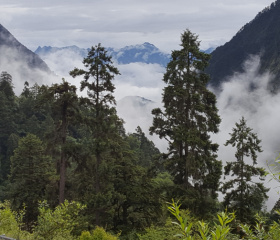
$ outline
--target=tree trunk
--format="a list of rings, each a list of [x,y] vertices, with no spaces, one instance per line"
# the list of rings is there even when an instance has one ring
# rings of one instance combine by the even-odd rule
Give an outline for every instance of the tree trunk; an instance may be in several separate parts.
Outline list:
[[[61,129],[62,127],[61,133],[62,137],[61,155],[59,167],[60,174],[59,191],[59,204],[61,204],[64,202],[65,198],[65,192],[66,174],[66,155],[64,149],[63,149],[66,142],[67,128],[67,119],[66,115],[67,105],[64,105],[62,111],[62,124]]]

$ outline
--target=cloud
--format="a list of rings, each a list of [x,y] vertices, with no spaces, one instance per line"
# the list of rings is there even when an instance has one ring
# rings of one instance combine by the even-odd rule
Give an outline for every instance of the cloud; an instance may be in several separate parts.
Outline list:
[[[213,141],[219,143],[218,159],[222,160],[224,167],[227,161],[235,161],[235,155],[236,149],[230,146],[223,146],[230,137],[229,132],[230,134],[238,121],[244,116],[247,121],[247,125],[252,128],[254,133],[257,133],[258,137],[262,140],[261,144],[263,152],[258,154],[258,162],[257,166],[268,169],[268,164],[274,163],[280,149],[280,128],[278,127],[280,120],[280,94],[275,95],[270,92],[268,85],[270,81],[274,76],[267,72],[259,74],[260,56],[249,56],[243,66],[244,70],[241,74],[237,72],[228,78],[227,82],[223,83],[221,90],[217,95],[217,106],[222,120],[219,133],[211,136]],[[167,144],[163,140],[159,140],[156,136],[149,136],[148,130],[152,123],[153,116],[150,113],[152,108],[161,106],[160,101],[156,103],[150,104],[144,108],[135,107],[132,102],[121,103],[118,112],[126,122],[126,128],[130,133],[139,125],[150,139],[154,141],[161,151],[167,150]],[[161,99],[163,85],[157,84],[147,87],[140,86],[139,81],[142,75],[140,74],[133,74],[134,70],[144,71],[148,69],[152,70],[152,66],[139,66],[136,64],[134,69],[123,69],[128,72],[125,74],[123,86],[121,91],[123,96],[128,95],[133,95],[146,96],[149,100],[148,93],[155,90],[154,94],[157,94],[157,99]],[[280,183],[273,180],[268,176],[265,182],[265,186],[271,189],[269,193],[269,199],[267,203],[268,210],[271,209],[279,198],[278,192]],[[129,82],[131,78],[138,76],[137,80]],[[246,159],[251,165],[252,159]],[[155,73],[155,83],[158,81]],[[151,72],[150,78],[154,77]],[[132,91],[135,87],[136,91]]]
[[[229,40],[242,26],[254,18],[256,14],[271,3],[271,0],[264,0],[260,2],[251,0],[242,1],[202,0],[198,2],[178,0],[172,1],[166,0],[146,1],[131,1],[125,0],[107,1],[92,1],[88,0],[78,1],[38,1],[24,0],[20,1],[12,0],[2,0],[0,6],[0,22],[17,36],[20,41],[33,50],[40,45],[57,45],[59,42],[63,46],[76,44],[82,47],[87,47],[102,41],[104,46],[113,47],[121,47],[127,45],[131,45],[146,41],[154,43],[161,49],[168,52],[178,47],[180,34],[187,28],[198,34],[205,48],[211,45],[217,45]]]
[[[213,141],[219,143],[219,158],[225,163],[228,161],[235,161],[235,156],[234,156],[236,149],[230,146],[224,146],[225,143],[230,137],[229,133],[231,133],[232,129],[239,120],[244,116],[247,121],[247,125],[255,132],[262,141],[261,144],[263,152],[258,155],[257,165],[260,167],[268,168],[268,164],[273,163],[280,149],[280,128],[278,127],[280,120],[280,94],[272,94],[269,89],[268,84],[273,77],[269,72],[259,74],[260,56],[250,56],[243,66],[245,72],[241,73],[236,73],[230,77],[228,81],[222,84],[222,91],[217,94],[217,105],[222,121],[220,127],[220,131],[217,135],[213,136]],[[267,204],[270,210],[279,198],[279,194],[278,194],[280,183],[273,181],[269,181],[270,177],[268,175],[265,185],[271,188],[269,195],[270,197]],[[251,159],[245,160],[252,164]]]
[[[165,68],[157,64],[148,64],[142,63],[136,62],[138,63],[122,64],[118,64],[116,63],[112,64],[120,70],[121,75],[117,75],[113,81],[116,88],[114,95],[117,101],[122,98],[126,96],[140,96],[151,100],[160,103],[161,101],[161,92],[164,85],[162,80]],[[80,82],[82,78],[77,78],[73,79],[69,74],[69,71],[73,70],[75,67],[80,68],[84,68],[82,61],[83,59],[79,54],[79,53],[72,50],[63,49],[53,53],[49,54],[46,56],[42,56],[43,59],[54,72],[58,75],[62,77],[66,78],[66,80],[75,85],[79,88]]]
[[[141,96],[156,102],[161,103],[161,92],[164,85],[162,80],[165,69],[157,64],[133,63],[128,64],[120,65],[117,66],[121,74],[121,75],[116,77],[115,85],[116,89],[115,93],[116,99],[120,99],[125,96]]]
[[[54,81],[58,81],[56,76],[41,70],[37,68],[30,68],[27,62],[32,62],[28,58],[29,56],[19,52],[18,49],[11,48],[7,47],[0,47],[1,56],[0,57],[0,72],[4,71],[9,73],[13,79],[14,90],[16,94],[20,94],[23,89],[25,81],[29,82],[30,85],[37,83],[40,85],[43,84],[50,84]]]

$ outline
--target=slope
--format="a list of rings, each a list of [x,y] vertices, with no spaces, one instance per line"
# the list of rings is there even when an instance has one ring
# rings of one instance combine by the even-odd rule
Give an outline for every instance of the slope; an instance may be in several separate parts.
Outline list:
[[[23,45],[4,27],[0,23],[0,71],[6,71],[12,75],[15,84],[21,87],[23,87],[24,82],[27,81],[31,83],[42,83],[48,79],[48,77],[52,75],[51,71],[47,65],[38,55],[34,53]]]
[[[243,62],[251,55],[261,55],[259,72],[262,73],[266,71],[269,71],[275,75],[275,78],[271,81],[270,86],[273,90],[278,89],[280,84],[278,79],[280,76],[280,27],[279,29],[280,21],[280,0],[277,0],[258,14],[252,21],[243,26],[239,32],[228,42],[222,46],[218,47],[213,53],[206,72],[210,74],[211,78],[210,84],[218,88],[222,82],[226,81],[228,77],[232,75],[236,72],[243,72]]]

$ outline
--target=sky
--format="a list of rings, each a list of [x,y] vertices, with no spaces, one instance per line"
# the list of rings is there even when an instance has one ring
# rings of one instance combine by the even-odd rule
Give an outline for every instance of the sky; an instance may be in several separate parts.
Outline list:
[[[95,45],[100,42],[105,47],[121,48],[125,46],[150,42],[163,51],[168,52],[178,48],[181,33],[187,28],[198,35],[201,42],[201,48],[206,49],[213,46],[221,45],[230,40],[240,28],[255,17],[258,13],[271,4],[273,0],[171,0],[102,0],[47,0],[0,0],[0,23],[10,31],[20,42],[33,51],[39,46],[55,46],[59,47],[75,45],[86,48]]]

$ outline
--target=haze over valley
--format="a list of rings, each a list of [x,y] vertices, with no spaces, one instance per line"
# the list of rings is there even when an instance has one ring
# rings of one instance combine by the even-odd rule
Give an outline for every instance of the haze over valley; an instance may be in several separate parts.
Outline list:
[[[137,208],[142,196],[144,204],[151,204],[150,200],[145,199],[146,195],[142,191],[163,185],[162,192],[157,195],[166,197],[168,187],[175,189],[179,193],[182,189],[173,187],[179,183],[175,181],[181,173],[175,172],[173,178],[164,175],[168,171],[161,173],[163,167],[159,165],[171,156],[176,160],[181,155],[175,152],[174,148],[169,154],[168,143],[175,135],[167,135],[171,130],[165,128],[164,121],[170,121],[170,125],[176,121],[166,113],[161,112],[169,96],[178,90],[171,81],[163,81],[166,71],[171,71],[175,65],[176,73],[181,71],[181,56],[177,50],[186,46],[177,44],[177,48],[169,51],[162,39],[154,42],[151,37],[145,40],[142,34],[138,43],[131,43],[125,38],[122,45],[117,33],[112,34],[118,37],[118,43],[114,46],[109,46],[110,41],[104,39],[105,45],[104,47],[101,36],[97,34],[95,40],[101,40],[96,42],[92,42],[92,46],[85,46],[90,40],[84,40],[80,45],[77,39],[71,44],[63,45],[43,42],[37,46],[32,45],[32,51],[23,45],[5,26],[0,24],[0,71],[2,79],[6,77],[10,83],[9,73],[12,78],[12,84],[15,94],[23,98],[14,103],[23,105],[25,114],[19,122],[23,126],[16,134],[6,135],[6,126],[0,126],[0,132],[5,132],[0,137],[6,138],[8,147],[0,147],[0,163],[4,158],[2,152],[6,151],[7,155],[12,154],[9,149],[16,146],[18,139],[26,134],[27,129],[33,129],[38,132],[38,136],[44,135],[41,131],[50,131],[54,134],[53,141],[49,133],[45,136],[49,144],[40,144],[52,148],[52,153],[58,160],[59,152],[64,154],[57,163],[61,164],[63,157],[70,156],[64,164],[57,166],[56,178],[60,173],[63,166],[65,171],[59,181],[49,177],[52,181],[45,191],[50,196],[59,194],[51,204],[63,203],[64,198],[64,191],[67,197],[81,199],[91,205],[94,212],[89,217],[94,224],[102,220],[102,210],[110,215],[113,211],[114,217],[110,216],[108,221],[114,222],[115,227],[111,226],[114,232],[125,230],[125,235],[130,231],[124,228],[129,225],[139,227],[142,223],[145,228],[153,221],[135,224],[133,214],[137,212],[143,214],[143,206]],[[201,51],[194,59],[195,67],[194,76],[203,79],[204,73],[200,68],[209,57],[204,53],[210,53],[209,64],[204,70],[210,77],[204,91],[200,92],[200,87],[194,95],[201,92],[204,103],[211,102],[213,109],[205,107],[203,114],[194,121],[198,131],[204,131],[203,134],[188,138],[190,142],[197,140],[200,144],[204,141],[204,149],[192,158],[203,159],[201,152],[213,151],[213,155],[207,155],[211,161],[215,158],[215,145],[208,145],[208,132],[213,143],[218,143],[217,159],[222,161],[224,167],[229,161],[236,161],[236,147],[225,146],[226,141],[230,139],[233,129],[238,122],[244,117],[248,125],[261,141],[262,152],[257,153],[257,163],[255,167],[262,167],[271,172],[270,166],[280,154],[280,43],[280,0],[276,0],[258,12],[254,17],[242,26],[225,43],[220,40],[212,41],[208,31],[202,33],[207,42],[205,45],[200,38],[200,32],[194,32],[194,36],[198,36],[199,47]],[[87,81],[83,81],[85,64],[90,64],[83,61],[95,45],[99,50],[99,42],[106,50],[108,55],[112,57],[113,66],[117,68],[120,74],[108,64],[111,73],[104,78],[107,82],[100,88],[94,84],[90,86]],[[213,203],[209,199],[216,196],[209,189],[214,188],[214,182],[209,188],[205,187],[208,175],[202,180],[194,179],[198,173],[194,172],[190,178],[186,169],[182,185],[188,190],[184,194],[196,195],[189,190],[201,185],[206,188],[200,191],[200,195],[205,190],[210,197],[205,201],[211,205]],[[265,206],[269,212],[280,197],[279,192],[280,182],[276,181],[268,174],[265,179],[264,186],[270,188]],[[72,103],[69,99],[78,102],[78,97],[72,95],[76,89],[81,101],[70,110],[69,118],[58,119],[45,113],[48,111],[67,116],[66,111]],[[209,125],[218,123],[219,131],[215,133],[215,126],[210,132],[204,125],[198,126],[200,120],[213,110],[214,114],[208,114],[214,119]],[[93,89],[104,89],[100,96],[105,99],[103,112],[99,108],[103,103],[99,104],[99,99],[93,100],[96,96],[90,92],[89,87]],[[36,94],[40,94],[45,98],[41,104],[49,102],[55,104],[40,110],[36,104]],[[210,93],[214,93],[217,101],[216,105],[221,122],[215,117],[215,110]],[[219,163],[209,164],[209,159],[206,172],[218,174],[215,170]],[[192,29],[188,29],[188,23],[185,23],[186,27],[180,31],[190,37]],[[251,165],[252,159],[244,154],[241,160]],[[137,185],[137,189],[132,189],[125,181],[127,180]],[[16,163],[16,157],[20,158],[20,153],[12,158],[11,169]],[[0,183],[4,177],[11,178],[8,173],[3,174],[0,170]],[[28,116],[29,106],[31,111],[38,110],[32,117]],[[51,87],[36,92],[42,84]],[[55,143],[61,139],[61,146],[51,146],[52,141]],[[115,110],[111,108],[115,98],[117,114],[115,116]],[[124,120],[125,134],[121,123],[117,116]],[[177,40],[186,41],[181,35],[176,35]],[[223,175],[219,180],[222,185],[226,180]],[[69,98],[63,99],[61,94],[66,92]],[[259,183],[263,176],[251,180]],[[167,92],[167,86],[173,86],[171,93]],[[84,112],[82,116],[76,117],[77,111]],[[151,185],[142,182],[151,178]],[[136,199],[128,200],[128,195],[132,195]],[[162,131],[157,129],[160,124],[164,126]],[[179,166],[182,162],[174,163],[174,168]],[[84,188],[88,190],[87,194],[79,190]],[[147,162],[139,162],[143,158],[148,158]],[[184,180],[187,175],[190,179],[190,183]],[[176,97],[171,96],[170,102],[175,101]],[[0,184],[0,194],[5,192]],[[96,207],[99,200],[104,205]],[[220,202],[225,195],[219,194]],[[111,76],[115,90],[110,84]],[[3,186],[8,186],[7,181],[3,181]],[[192,104],[197,107],[203,109],[199,104]],[[153,122],[154,117],[157,116],[157,123]],[[66,173],[72,175],[67,180]],[[83,173],[90,170],[89,176]],[[52,93],[54,98],[47,99]],[[158,149],[165,154],[159,155]],[[161,108],[152,113],[152,109]],[[10,167],[2,164],[9,171]],[[50,94],[42,94],[48,90]],[[130,150],[134,147],[138,149],[134,151]],[[60,183],[64,175],[64,183]],[[48,124],[54,129],[48,129]],[[117,164],[111,166],[111,161]],[[4,198],[10,194],[4,193]],[[151,213],[157,212],[152,208]],[[200,56],[202,60],[196,62]],[[103,189],[105,195],[100,194]],[[32,98],[25,97],[31,94]],[[183,153],[181,144],[179,148]],[[182,75],[187,71],[182,70]],[[195,86],[190,84],[190,89]],[[86,89],[81,91],[81,86]],[[75,185],[76,180],[80,185]],[[196,12],[194,7],[192,14]],[[119,8],[113,11],[121,11]],[[86,34],[83,38],[89,38]],[[152,155],[146,155],[145,151]],[[67,173],[67,167],[71,170]],[[174,64],[168,65],[169,61]],[[158,138],[161,133],[162,139]],[[154,171],[152,177],[150,172]],[[124,20],[119,21],[124,24]],[[131,36],[131,32],[126,35]],[[152,33],[147,33],[148,37]],[[57,107],[61,105],[61,110]],[[204,120],[203,124],[209,120]],[[154,124],[159,124],[155,128]],[[231,175],[226,179],[231,179]],[[150,131],[154,132],[151,136]],[[68,136],[69,131],[72,135]],[[188,144],[184,151],[189,147]],[[85,18],[89,17],[85,14]]]

